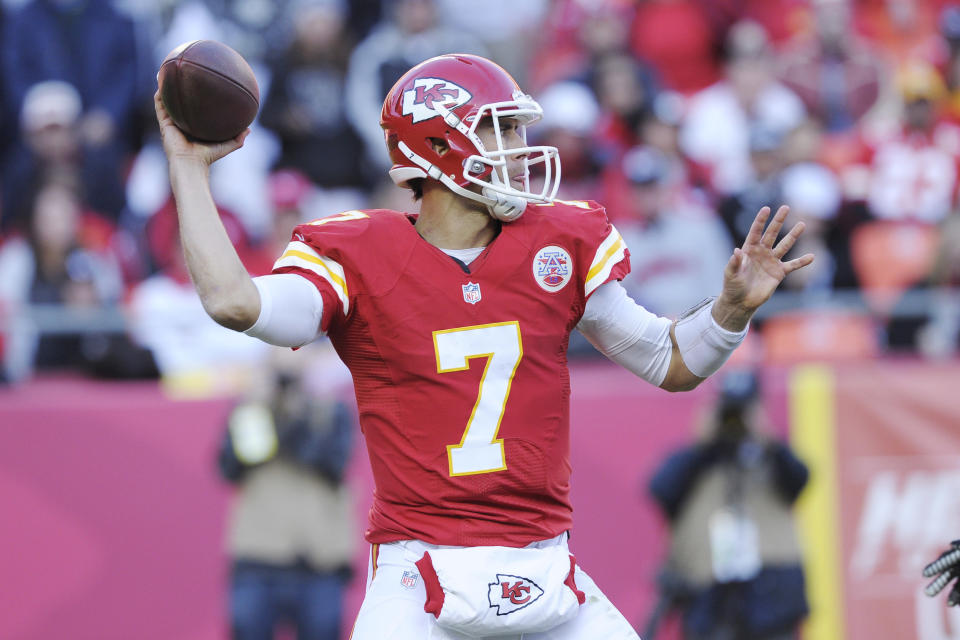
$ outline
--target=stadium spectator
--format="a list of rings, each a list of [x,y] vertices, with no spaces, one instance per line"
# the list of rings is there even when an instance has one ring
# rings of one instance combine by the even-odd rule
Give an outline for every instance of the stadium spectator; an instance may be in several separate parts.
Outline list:
[[[245,388],[267,352],[266,344],[224,331],[205,313],[188,274],[177,232],[177,218],[172,201],[151,218],[146,229],[150,252],[158,271],[132,287],[129,298],[129,318],[131,334],[136,343],[152,352],[161,375],[171,390],[191,395],[207,395],[236,392]],[[233,244],[246,256],[249,250],[249,242],[243,226],[235,216],[225,209],[220,216]]]
[[[784,165],[783,154],[784,134],[761,124],[753,124],[748,132],[749,164],[749,176],[740,188],[720,200],[718,209],[734,241],[741,242],[747,236],[753,216],[750,212],[750,207],[771,206],[768,204],[780,202],[782,197],[781,174]]]
[[[528,62],[540,43],[538,36],[547,15],[555,11],[557,2],[550,0],[526,0],[519,2],[512,0],[485,0],[481,10],[466,10],[461,0],[437,0],[437,9],[440,22],[450,28],[468,34],[482,43],[487,50],[496,53],[498,63],[514,76],[522,86],[526,86],[525,81],[530,70]],[[603,13],[603,4],[594,8],[590,15]],[[502,19],[507,15],[511,16],[509,20]],[[582,29],[586,29],[588,25],[582,25]]]
[[[616,158],[638,142],[639,126],[645,116],[651,109],[658,89],[654,78],[649,69],[626,53],[611,53],[597,59],[588,78],[602,111],[597,133],[600,137],[594,141],[607,157]]]
[[[349,0],[349,14],[348,23],[353,33],[354,37],[361,40],[367,36],[370,32],[379,22],[384,10],[383,4],[381,0]]]
[[[336,210],[325,211],[329,214],[364,206],[365,198],[361,191],[370,182],[364,173],[362,141],[348,120],[344,89],[347,64],[351,48],[344,31],[345,7],[338,1],[298,3],[292,9],[293,38],[272,66],[272,81],[260,117],[261,124],[274,132],[280,140],[281,152],[273,168],[297,169],[324,191],[324,196]]]
[[[891,134],[874,143],[868,201],[870,212],[875,218],[887,220],[910,220],[927,224],[936,224],[949,214],[956,201],[958,162],[960,155],[960,126],[942,121],[940,112],[946,96],[946,87],[935,68],[923,62],[911,62],[898,74],[897,84],[903,103],[901,123]]]
[[[292,229],[298,224],[343,211],[343,208],[332,208],[331,204],[336,205],[338,201],[329,199],[324,192],[316,188],[306,176],[300,172],[292,169],[281,169],[270,174],[267,179],[268,190],[270,198],[272,218],[267,235],[251,245],[250,249],[243,254],[243,261],[249,273],[256,275],[262,275],[270,272],[277,258],[282,252],[289,240]]]
[[[960,4],[949,4],[942,10],[940,18],[940,29],[946,50],[945,61],[943,65],[943,75],[949,94],[949,102],[947,106],[947,112],[951,120],[960,122]]]
[[[236,487],[227,530],[227,548],[231,562],[230,583],[230,624],[233,638],[240,640],[272,640],[281,628],[291,629],[299,640],[340,640],[344,589],[351,576],[352,555],[356,544],[352,501],[343,479],[351,448],[355,420],[349,406],[336,395],[345,388],[349,391],[349,375],[327,342],[314,344],[297,353],[274,347],[253,391],[231,411],[217,458],[221,475]]]
[[[895,351],[914,351],[929,359],[942,360],[956,356],[960,342],[960,303],[953,291],[960,286],[960,212],[954,211],[939,224],[939,241],[929,275],[910,289],[899,301],[887,323],[888,348]],[[919,293],[926,296],[918,299],[910,293]]]
[[[681,133],[681,146],[692,159],[710,167],[712,188],[721,195],[735,194],[743,190],[753,177],[750,161],[750,131],[760,126],[776,135],[783,136],[802,122],[805,115],[803,104],[797,96],[774,78],[773,54],[762,26],[755,22],[743,21],[733,26],[727,37],[727,58],[724,79],[692,97]]]
[[[827,132],[844,132],[852,130],[877,101],[880,95],[882,72],[876,51],[854,32],[852,22],[852,7],[849,0],[820,0],[813,3],[815,32],[811,34],[804,33],[780,55],[782,60],[781,81],[802,99],[808,112],[822,123]]]
[[[733,248],[730,237],[717,217],[710,211],[677,197],[678,191],[672,188],[668,158],[654,148],[636,147],[626,154],[621,164],[623,173],[630,185],[623,204],[629,208],[630,216],[618,220],[618,229],[631,250],[631,272],[622,282],[628,293],[638,304],[660,315],[676,317],[710,294],[716,289],[716,274],[722,271]]]
[[[55,181],[44,184],[32,194],[28,229],[24,236],[12,236],[0,248],[0,305],[14,314],[26,314],[30,305],[62,305],[67,313],[98,309],[118,302],[123,291],[118,265],[108,249],[110,225],[92,212],[85,211],[76,191],[70,184]],[[5,369],[7,379],[21,379],[33,370],[68,369],[93,373],[97,360],[103,357],[109,342],[103,334],[71,331],[69,326],[43,327],[47,332],[42,333],[28,321],[16,323],[7,345]]]
[[[798,250],[804,252],[815,252],[818,258],[816,267],[794,277],[785,278],[784,284],[787,289],[798,291],[828,293],[834,289],[837,275],[837,260],[832,247],[834,222],[841,207],[842,199],[839,181],[831,171],[819,163],[811,162],[800,162],[789,166],[780,174],[780,185],[783,202],[791,208],[790,219],[792,223],[804,222],[805,228],[804,238],[798,241]],[[840,260],[849,260],[844,255]]]
[[[211,12],[221,31],[223,41],[228,43],[249,61],[260,66],[277,57],[286,47],[291,37],[291,28],[295,28],[295,22],[291,22],[291,14],[295,13],[295,6],[301,4],[323,3],[327,0],[255,0],[204,0],[205,4]]]
[[[601,3],[591,6],[578,0],[561,0],[554,4],[536,41],[539,47],[532,55],[529,65],[530,87],[539,93],[540,88],[565,80],[575,80],[589,84],[596,71],[597,62],[603,58],[618,54],[632,55],[629,48],[629,28],[635,8],[631,4],[618,1]]]
[[[2,90],[13,112],[20,114],[29,88],[40,82],[58,80],[72,84],[80,94],[82,109],[77,126],[83,152],[82,171],[88,201],[93,208],[114,218],[118,217],[125,203],[122,183],[124,164],[137,145],[130,133],[148,90],[150,79],[139,74],[138,54],[132,21],[115,10],[109,0],[34,0],[11,12],[5,21],[0,58],[4,66],[0,78]],[[7,159],[15,165],[30,161],[20,142],[20,150],[14,149],[12,158]]]
[[[885,58],[885,62],[893,68],[909,60],[921,60],[935,65],[942,56],[942,44],[938,27],[938,21],[941,7],[948,3],[944,0],[935,0],[927,2],[919,2],[912,0],[884,0],[855,3],[855,21],[859,32],[876,44],[878,53]]]
[[[16,120],[13,108],[4,92],[0,92],[0,123],[5,123],[5,126],[0,127],[0,167],[3,167],[3,161],[6,156],[8,146],[13,142],[16,129],[10,126],[6,126],[6,123],[10,123]],[[0,34],[4,33],[4,25],[8,10],[4,3],[0,2]],[[3,48],[0,46],[0,71],[4,68],[2,57],[4,54]],[[0,197],[0,220],[2,220],[2,197]]]
[[[721,393],[700,441],[671,454],[650,478],[649,491],[669,522],[671,543],[665,568],[675,592],[668,594],[682,614],[685,640],[788,640],[796,636],[799,623],[807,614],[802,557],[791,508],[807,482],[808,470],[786,444],[764,432],[758,374],[747,370],[732,370],[721,378]]]
[[[47,181],[72,181],[78,185],[82,185],[82,155],[79,124],[82,108],[80,96],[71,84],[56,79],[33,85],[25,95],[19,117],[19,147],[9,159],[2,178],[4,201],[7,213],[0,221],[0,228],[7,230],[18,227],[21,231],[29,226],[30,186],[37,187]]]
[[[595,143],[594,133],[600,114],[600,108],[591,91],[579,82],[565,81],[550,86],[540,94],[539,101],[544,109],[544,117],[534,137],[538,143],[556,147],[563,158],[563,172],[564,180],[558,197],[576,200],[589,199],[597,193],[601,158]]]
[[[650,109],[641,121],[638,130],[641,145],[649,146],[658,150],[665,155],[670,165],[670,181],[675,190],[686,191],[689,198],[702,205],[710,200],[708,168],[694,161],[681,150],[679,135],[685,112],[685,98],[676,92],[663,90],[656,95]]]
[[[662,76],[665,87],[686,94],[692,94],[708,87],[721,79],[715,53],[718,47],[719,40],[702,3],[690,0],[653,0],[639,4],[632,26],[631,40],[633,52],[639,58],[649,62]]]
[[[410,67],[431,57],[453,51],[480,54],[485,50],[481,42],[470,35],[448,27],[438,22],[436,0],[398,0],[389,4],[382,20],[363,41],[358,44],[351,54],[347,78],[347,116],[364,141],[367,161],[377,174],[390,166],[383,152],[383,131],[378,124],[383,100],[394,83]]]
[[[772,43],[779,48],[784,43],[788,41],[800,30],[809,28],[811,5],[820,0],[701,0],[699,3],[709,21],[714,32],[721,34],[726,33],[731,26],[744,19],[752,20],[762,25],[770,37]]]

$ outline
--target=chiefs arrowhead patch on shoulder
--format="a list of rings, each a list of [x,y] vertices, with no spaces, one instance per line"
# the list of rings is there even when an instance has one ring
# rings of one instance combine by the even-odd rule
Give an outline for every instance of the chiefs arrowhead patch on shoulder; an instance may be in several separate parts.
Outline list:
[[[466,89],[447,80],[439,78],[419,78],[414,81],[414,86],[403,93],[402,115],[411,115],[414,123],[421,122],[441,115],[434,105],[437,103],[444,104],[446,108],[451,110],[469,101],[472,96]]]

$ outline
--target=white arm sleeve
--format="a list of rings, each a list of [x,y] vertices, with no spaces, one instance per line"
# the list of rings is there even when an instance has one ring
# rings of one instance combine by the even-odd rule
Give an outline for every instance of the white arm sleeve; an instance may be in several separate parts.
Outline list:
[[[657,386],[665,379],[671,361],[672,343],[670,336],[671,320],[653,314],[629,298],[624,288],[616,281],[610,281],[597,288],[587,302],[584,313],[577,327],[581,332],[601,353],[643,379]]]
[[[259,317],[253,326],[243,332],[272,345],[290,347],[300,347],[312,341],[321,334],[320,327],[323,310],[323,299],[317,288],[307,279],[292,272],[255,277],[253,281],[259,292],[261,305]]]

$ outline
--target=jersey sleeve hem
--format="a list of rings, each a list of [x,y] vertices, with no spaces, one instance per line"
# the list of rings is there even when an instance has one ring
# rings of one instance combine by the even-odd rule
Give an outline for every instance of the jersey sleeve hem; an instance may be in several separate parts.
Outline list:
[[[274,265],[274,272],[286,267],[292,267],[311,274],[326,282],[339,301],[344,316],[348,315],[350,303],[348,287],[344,270],[341,264],[330,258],[322,256],[306,243],[294,240],[288,244],[284,252]]]
[[[623,239],[614,226],[610,225],[609,231],[606,237],[597,249],[585,279],[584,288],[584,297],[588,298],[599,286],[613,279],[620,280],[629,273],[629,252]]]

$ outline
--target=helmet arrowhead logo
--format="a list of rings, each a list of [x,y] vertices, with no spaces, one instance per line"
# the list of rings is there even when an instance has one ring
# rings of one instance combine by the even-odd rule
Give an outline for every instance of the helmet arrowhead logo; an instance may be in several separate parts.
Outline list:
[[[412,116],[413,124],[442,115],[436,108],[436,104],[443,104],[446,108],[451,110],[469,101],[472,96],[466,89],[447,80],[436,78],[419,78],[414,81],[413,88],[406,90],[403,95],[402,114]]]

